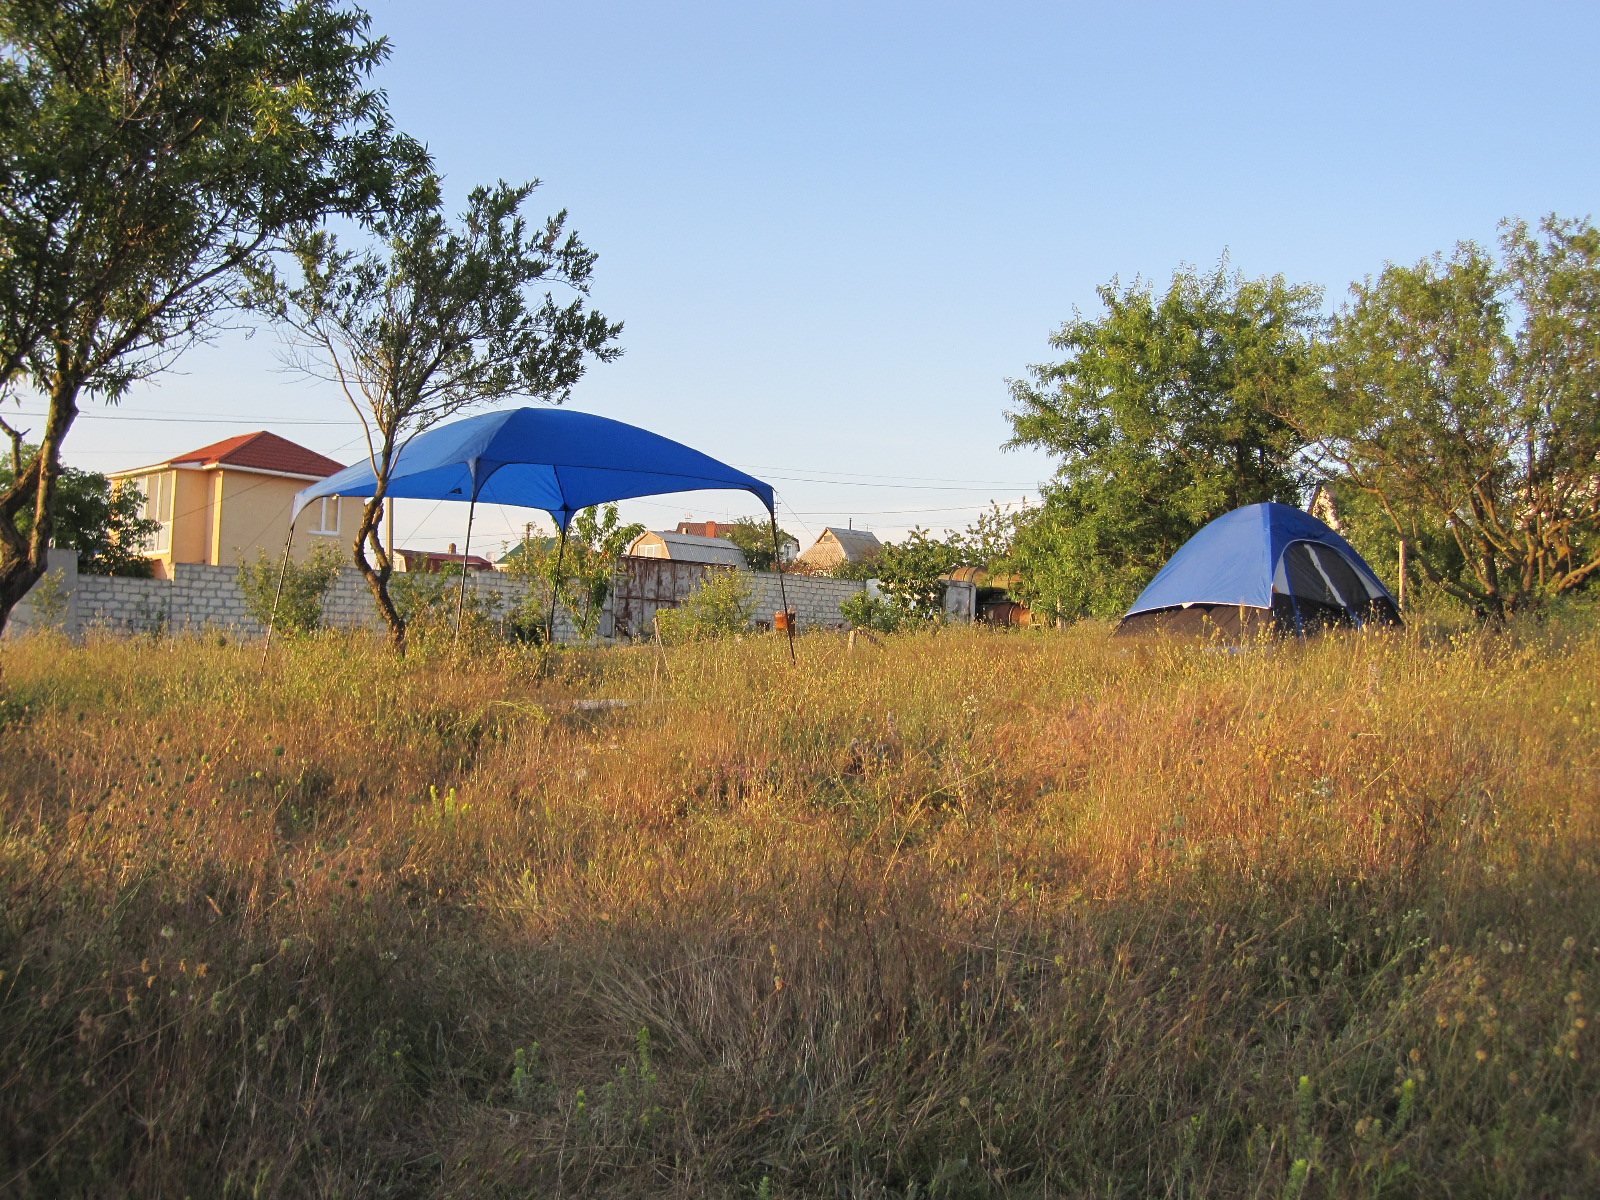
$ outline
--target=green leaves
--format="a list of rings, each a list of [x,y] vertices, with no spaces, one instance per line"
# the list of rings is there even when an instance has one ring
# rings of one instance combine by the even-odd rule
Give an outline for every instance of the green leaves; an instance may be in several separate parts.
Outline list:
[[[1488,615],[1502,615],[1585,585],[1600,565],[1600,233],[1590,223],[1548,217],[1535,232],[1522,222],[1506,223],[1498,256],[1470,242],[1411,266],[1394,266],[1354,287],[1319,351],[1319,374],[1298,393],[1288,415],[1309,438],[1322,462],[1370,500],[1393,542],[1404,538],[1428,579]]]
[[[1098,291],[1106,313],[1094,319],[1077,314],[1050,341],[1067,356],[1059,363],[1032,367],[1030,380],[1012,381],[1012,447],[1035,446],[1061,457],[1054,481],[1044,489],[1045,504],[1019,530],[1013,561],[1026,575],[1020,590],[1034,603],[1064,614],[1110,614],[1120,609],[1184,541],[1212,518],[1246,504],[1275,499],[1293,501],[1304,486],[1297,457],[1303,440],[1276,411],[1310,370],[1310,343],[1321,295],[1316,287],[1289,284],[1281,277],[1250,279],[1228,273],[1225,259],[1211,272],[1180,269],[1163,295],[1139,280],[1125,288],[1114,281]]]
[[[48,399],[49,417],[35,436],[40,449],[0,495],[0,621],[43,570],[61,451],[83,393],[117,400],[137,381],[163,371],[188,347],[212,334],[237,301],[238,274],[272,249],[287,228],[336,214],[359,216],[407,204],[426,178],[427,154],[419,144],[392,131],[381,96],[366,79],[389,52],[383,40],[368,37],[366,14],[321,0],[6,0],[0,11],[0,396],[23,384]],[[21,433],[4,426],[20,450]]]
[[[265,265],[252,271],[246,300],[275,318],[290,335],[294,365],[308,375],[338,382],[363,424],[379,490],[365,507],[355,543],[355,560],[373,590],[397,648],[404,648],[405,616],[387,597],[391,563],[377,536],[388,479],[397,456],[413,436],[470,407],[521,395],[561,404],[591,360],[610,361],[622,353],[615,343],[622,327],[586,307],[586,293],[596,257],[567,227],[564,211],[532,227],[522,212],[538,182],[475,188],[455,225],[442,214],[436,178],[369,223],[375,240],[358,250],[343,250],[331,233],[310,225],[298,227],[289,240],[294,269],[287,275]],[[577,294],[563,305],[546,288],[559,286]]]

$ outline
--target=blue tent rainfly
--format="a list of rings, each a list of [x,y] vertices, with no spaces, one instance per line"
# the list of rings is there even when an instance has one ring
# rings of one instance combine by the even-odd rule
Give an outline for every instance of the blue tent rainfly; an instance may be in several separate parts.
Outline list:
[[[1240,633],[1262,625],[1277,632],[1303,635],[1336,625],[1400,624],[1399,609],[1385,586],[1359,554],[1329,526],[1304,511],[1277,503],[1261,503],[1234,510],[1208,523],[1178,550],[1134,603],[1119,625],[1118,633]]]
[[[576,512],[597,504],[642,496],[705,489],[734,489],[752,492],[772,514],[775,510],[772,486],[689,447],[633,425],[590,414],[555,408],[524,408],[478,415],[437,427],[418,435],[398,454],[386,493],[397,498],[462,501],[528,507],[548,511],[563,534]],[[293,511],[295,517],[310,501],[329,496],[371,496],[378,486],[371,463],[362,461],[297,493]]]

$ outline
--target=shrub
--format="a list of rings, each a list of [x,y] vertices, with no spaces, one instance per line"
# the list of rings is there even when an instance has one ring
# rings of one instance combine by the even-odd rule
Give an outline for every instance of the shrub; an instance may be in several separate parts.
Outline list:
[[[489,633],[499,618],[499,598],[482,594],[469,584],[464,593],[460,590],[464,567],[448,563],[438,572],[401,572],[391,577],[390,593],[411,637],[420,643],[443,634],[455,641],[458,607],[463,636],[481,637]]]
[[[319,544],[303,563],[283,562],[260,551],[254,564],[240,563],[237,579],[248,613],[262,625],[287,633],[309,633],[321,627],[324,601],[344,562],[343,554],[333,546]]]
[[[911,622],[923,619],[913,610],[893,597],[885,595],[875,595],[870,591],[862,591],[843,601],[840,606],[841,614],[853,628],[863,628],[883,633],[897,632]]]
[[[755,612],[751,589],[743,574],[735,570],[712,570],[700,587],[676,608],[659,610],[656,616],[658,634],[665,643],[675,644],[710,640],[746,631]]]

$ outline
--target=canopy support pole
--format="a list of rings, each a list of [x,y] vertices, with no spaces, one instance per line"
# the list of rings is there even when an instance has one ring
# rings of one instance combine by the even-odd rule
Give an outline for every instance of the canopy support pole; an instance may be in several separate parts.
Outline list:
[[[458,651],[464,610],[464,597],[466,585],[467,567],[476,501],[475,494],[469,504],[469,513],[461,564],[461,573],[458,589],[458,601],[453,649]]]
[[[567,538],[567,527],[564,523],[559,530],[557,559],[550,578],[551,594],[546,627],[546,646],[553,646],[555,642],[555,620],[557,597],[561,576],[561,570]]]
[[[769,514],[774,553],[773,565],[778,577],[780,599],[785,615],[785,623],[787,634],[787,640],[792,666],[797,663],[794,641],[794,623],[789,618],[789,608],[786,595],[779,531],[774,510],[769,510]]]
[[[295,519],[292,518],[284,548],[263,645],[262,670],[265,667],[275,625],[275,619],[281,597],[291,550],[295,524]]]

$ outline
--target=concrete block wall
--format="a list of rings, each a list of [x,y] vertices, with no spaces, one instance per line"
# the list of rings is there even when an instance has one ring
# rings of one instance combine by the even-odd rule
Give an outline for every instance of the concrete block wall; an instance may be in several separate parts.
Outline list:
[[[78,574],[76,555],[69,551],[51,551],[51,573],[13,613],[5,632],[9,638],[49,624],[74,637],[97,631],[125,634],[221,631],[240,637],[260,637],[266,629],[248,613],[234,567],[178,563],[172,580],[136,579]],[[755,621],[769,622],[782,605],[780,593],[797,613],[800,628],[838,628],[846,624],[839,608],[845,599],[866,589],[862,582],[786,574],[781,583],[776,573],[749,572]],[[334,628],[381,627],[381,621],[366,581],[355,568],[342,569],[324,602],[324,621]],[[481,572],[468,576],[468,590],[485,603],[491,617],[503,618],[529,597],[533,584],[502,573]],[[569,642],[577,639],[577,630],[568,613],[557,608],[556,639]],[[546,613],[548,598],[542,591],[533,598],[536,613]]]
[[[783,575],[781,593],[787,597],[789,607],[796,610],[798,625],[801,630],[812,628],[840,628],[847,624],[839,608],[846,599],[865,590],[865,583],[822,576]],[[756,572],[751,575],[756,620],[771,623],[774,613],[781,610],[779,577],[776,573]]]
[[[76,614],[80,581],[76,552],[52,549],[48,553],[48,568],[46,574],[13,609],[5,626],[4,637],[11,638],[33,631],[57,629],[70,633],[76,629]]]

